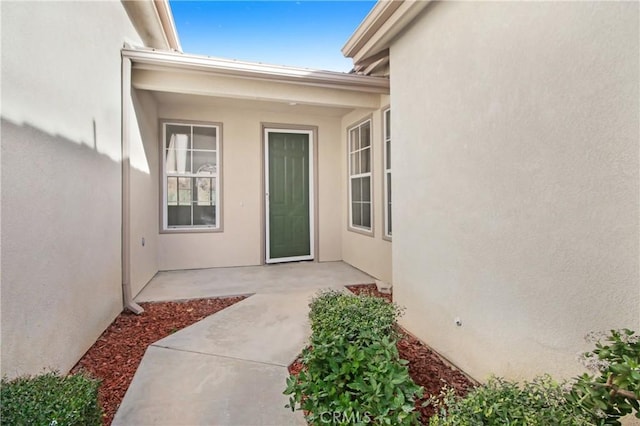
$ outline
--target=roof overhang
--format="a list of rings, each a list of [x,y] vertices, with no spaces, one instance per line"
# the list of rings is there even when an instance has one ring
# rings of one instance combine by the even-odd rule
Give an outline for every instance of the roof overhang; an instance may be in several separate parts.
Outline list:
[[[213,75],[218,75],[238,77],[250,79],[274,81],[329,88],[345,89],[355,91],[385,94],[389,92],[389,81],[385,78],[365,76],[352,74],[303,68],[279,66],[203,56],[136,48],[124,48],[122,52],[123,56],[130,58],[135,69],[200,71]]]
[[[168,0],[122,0],[122,3],[130,18],[133,24],[143,40],[146,46],[157,49],[181,51],[181,48],[177,32]]]
[[[432,0],[379,0],[346,43],[342,49],[344,56],[353,59],[355,73],[371,74],[387,65],[389,61],[389,55],[388,50],[391,42]]]
[[[159,92],[261,101],[345,109],[363,108],[374,109],[380,107],[380,95],[389,94],[389,80],[384,78],[302,68],[288,67],[247,62],[142,48],[123,48],[122,56],[131,60],[132,72],[132,87],[138,89]]]

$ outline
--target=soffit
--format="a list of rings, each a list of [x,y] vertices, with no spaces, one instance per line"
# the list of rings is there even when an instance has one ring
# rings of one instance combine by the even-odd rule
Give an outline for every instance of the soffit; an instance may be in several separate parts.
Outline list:
[[[393,39],[429,4],[431,0],[378,0],[375,6],[359,26],[343,47],[342,52],[345,56],[353,59],[355,72],[368,75],[385,68],[389,61],[389,55],[388,50]]]
[[[292,105],[287,102],[279,102],[259,100],[250,100],[215,96],[193,95],[155,91],[154,90],[153,95],[159,105],[186,106],[195,107],[228,109],[245,110],[262,111],[274,113],[332,117],[341,117],[354,110],[350,108],[331,107],[303,104],[298,104]]]
[[[172,50],[180,51],[181,47],[170,7],[167,0],[123,0],[122,3],[132,23],[140,35],[146,46],[157,49]]]
[[[385,78],[373,77],[304,68],[280,66],[240,61],[179,53],[140,48],[126,48],[122,50],[123,56],[131,59],[134,69],[141,69],[161,71],[175,70],[180,71],[202,72],[212,75],[218,75],[257,80],[261,80],[337,89],[359,92],[389,94],[389,81]]]
[[[311,112],[316,108],[335,108],[337,115],[356,108],[371,109],[379,109],[381,96],[389,93],[389,79],[332,72],[252,63],[167,52],[159,52],[146,49],[122,49],[123,57],[131,59],[132,65],[131,83],[134,88],[148,91],[231,99],[256,101],[262,105],[269,103],[285,105],[306,106]]]

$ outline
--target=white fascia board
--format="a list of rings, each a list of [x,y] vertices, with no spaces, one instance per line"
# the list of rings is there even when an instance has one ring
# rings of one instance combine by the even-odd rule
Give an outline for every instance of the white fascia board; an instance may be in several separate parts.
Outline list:
[[[372,9],[356,29],[341,50],[344,56],[352,58],[359,49],[366,43],[397,8],[402,4],[403,0],[396,0],[384,1],[378,0]]]
[[[143,1],[123,0],[122,3],[132,23],[140,35],[147,47],[166,50],[180,50],[180,45],[167,0],[145,0]]]
[[[168,0],[154,0],[154,4],[157,14],[157,15],[162,27],[164,35],[170,48],[180,52],[182,51],[178,35],[170,5]]]
[[[388,49],[392,40],[429,4],[432,0],[379,0],[374,7],[346,43],[342,50],[345,56],[353,59],[354,66],[358,66],[359,62]]]
[[[134,68],[154,70],[171,70],[198,71],[216,75],[222,75],[261,80],[268,80],[305,85],[325,87],[354,91],[385,94],[389,93],[389,80],[384,78],[292,67],[288,67],[255,63],[185,54],[175,52],[159,51],[147,49],[139,49],[123,48],[122,55],[132,60]]]

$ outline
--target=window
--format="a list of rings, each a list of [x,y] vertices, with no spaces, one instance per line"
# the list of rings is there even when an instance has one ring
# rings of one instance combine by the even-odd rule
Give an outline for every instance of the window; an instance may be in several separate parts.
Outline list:
[[[214,230],[220,228],[219,175],[221,142],[220,137],[220,126],[212,124],[192,124],[177,122],[163,122],[163,230]]]
[[[371,201],[372,197],[371,178],[371,121],[367,120],[349,130],[349,221],[351,227],[357,229],[371,232],[372,214]]]
[[[386,109],[383,113],[384,141],[384,204],[385,226],[385,236],[390,238],[392,234],[392,198],[391,187],[392,189],[391,180],[391,134],[390,109]]]

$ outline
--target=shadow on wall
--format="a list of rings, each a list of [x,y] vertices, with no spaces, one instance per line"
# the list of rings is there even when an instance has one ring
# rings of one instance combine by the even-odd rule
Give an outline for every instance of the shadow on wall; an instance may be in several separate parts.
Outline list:
[[[2,374],[9,376],[38,373],[45,369],[69,370],[122,309],[121,279],[121,163],[97,151],[95,137],[92,146],[45,132],[29,124],[17,124],[1,118],[1,176],[2,184],[1,207],[2,226],[1,231],[1,338]],[[93,121],[94,135],[98,132]],[[120,140],[110,142],[119,145]]]
[[[131,164],[130,171],[130,246],[131,250],[130,275],[130,281],[133,296],[137,295],[158,270],[157,255],[157,245],[159,229],[160,181],[159,171],[160,155],[158,141],[158,122],[156,101],[150,93],[133,89],[130,94],[133,106],[133,112],[130,125],[131,130],[129,139]]]
[[[130,159],[132,168],[137,169],[143,173],[155,175],[154,171],[158,166],[158,158],[159,153],[158,140],[158,126],[157,106],[153,97],[147,92],[131,89],[130,96],[132,101],[135,123],[130,124],[130,129],[136,129],[137,133],[130,134]]]

